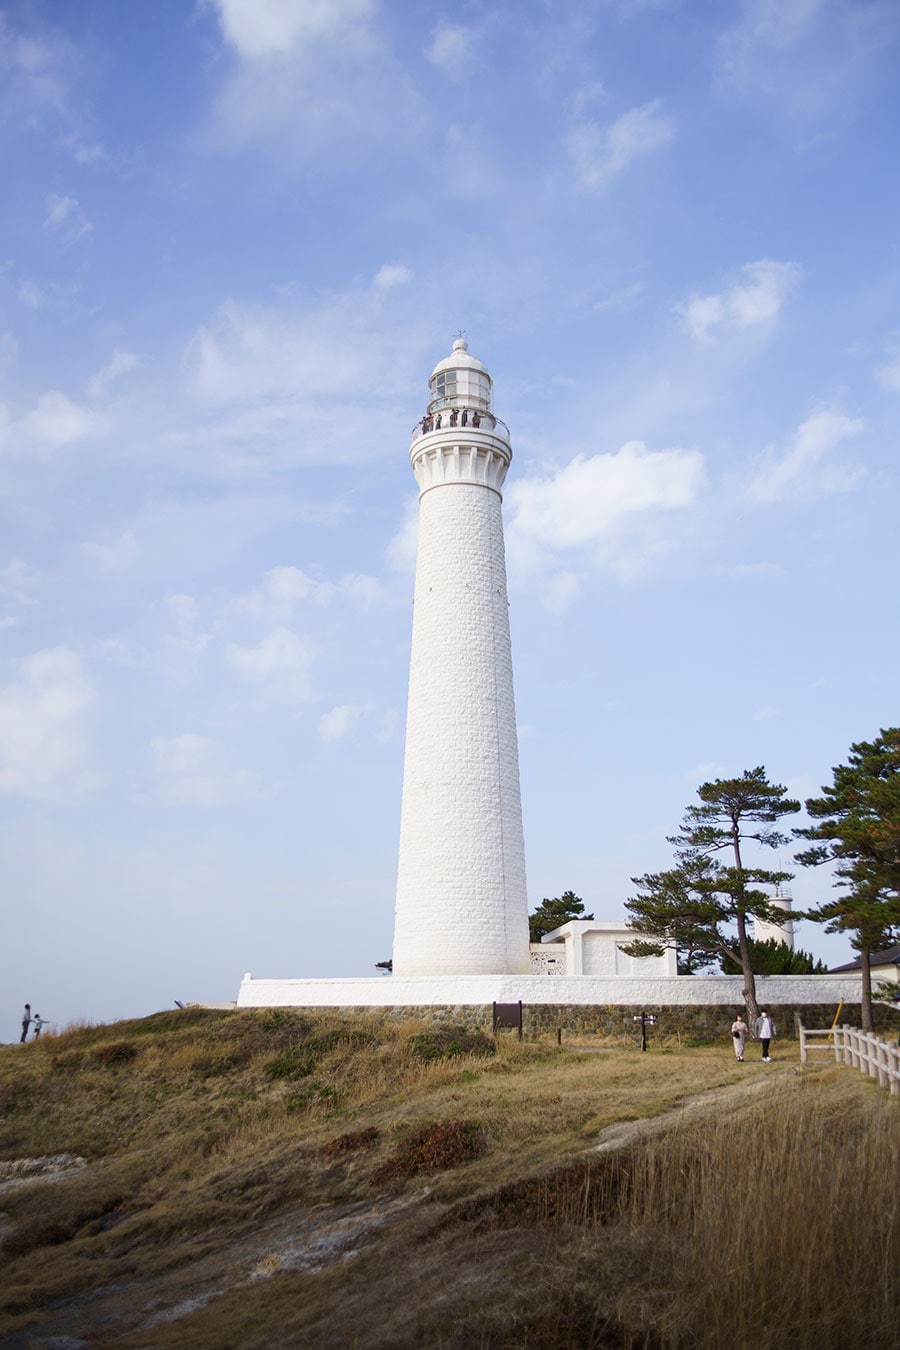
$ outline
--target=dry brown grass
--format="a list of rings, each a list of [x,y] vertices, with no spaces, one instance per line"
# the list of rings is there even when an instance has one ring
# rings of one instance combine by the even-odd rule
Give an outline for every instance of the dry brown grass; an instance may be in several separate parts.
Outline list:
[[[107,1344],[148,1345],[134,1298],[177,1302],[208,1280],[215,1296],[206,1307],[152,1328],[152,1344],[221,1349],[356,1343],[361,1350],[424,1345],[448,1350],[628,1346],[819,1350],[889,1342],[896,1307],[898,1106],[850,1071],[824,1068],[804,1077],[789,1063],[736,1065],[729,1045],[679,1052],[584,1054],[502,1038],[494,1055],[423,1061],[412,1040],[425,1024],[370,1016],[283,1011],[224,1014],[191,1009],[107,1027],[78,1027],[30,1046],[0,1048],[0,1158],[68,1152],[87,1156],[90,1167],[69,1181],[10,1192],[0,1200],[10,1218],[0,1334],[27,1326]],[[369,1210],[353,1261],[334,1263],[312,1275],[286,1269],[258,1286],[246,1283],[248,1251],[282,1230],[294,1235],[327,1221],[356,1224]],[[599,1131],[612,1122],[649,1119],[700,1092],[741,1082],[760,1085],[762,1097],[693,1117],[664,1136],[609,1158],[584,1159]],[[470,1122],[480,1145],[428,1163],[427,1198],[420,1168],[400,1165],[417,1138],[427,1153],[449,1122]],[[107,1286],[125,1291],[105,1324],[106,1296],[81,1303],[81,1296]],[[828,1339],[827,1318],[842,1335],[855,1325],[871,1340]],[[67,1320],[46,1324],[44,1310],[61,1299]]]

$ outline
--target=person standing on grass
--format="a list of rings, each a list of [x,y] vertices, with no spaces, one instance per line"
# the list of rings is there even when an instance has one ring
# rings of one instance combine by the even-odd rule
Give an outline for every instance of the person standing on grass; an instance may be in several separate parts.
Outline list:
[[[777,1034],[774,1022],[766,1010],[762,1010],[756,1021],[755,1027],[757,1038],[761,1041],[763,1062],[770,1062],[769,1049],[771,1040]]]
[[[33,1034],[33,1040],[39,1039],[43,1026],[47,1025],[47,1019],[42,1019],[39,1013],[35,1013],[33,1020],[34,1027]]]
[[[31,1010],[31,1005],[26,1002],[22,1020],[22,1031],[20,1043],[25,1043],[27,1036],[29,1027],[32,1021]]]
[[[736,1057],[739,1062],[743,1062],[744,1058],[744,1049],[746,1036],[748,1031],[748,1027],[740,1012],[733,1023],[731,1028],[735,1053]]]

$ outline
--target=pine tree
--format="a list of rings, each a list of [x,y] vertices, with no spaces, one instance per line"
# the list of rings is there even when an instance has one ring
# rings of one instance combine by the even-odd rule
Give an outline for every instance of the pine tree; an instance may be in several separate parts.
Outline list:
[[[632,930],[639,936],[622,949],[634,956],[660,955],[667,947],[689,952],[695,965],[705,956],[712,959],[728,957],[737,964],[744,978],[743,995],[751,1026],[759,1015],[747,922],[751,918],[776,923],[784,921],[784,914],[760,886],[774,887],[791,878],[787,872],[748,867],[743,863],[742,844],[749,840],[768,848],[784,847],[790,840],[774,826],[781,817],[799,811],[800,803],[787,797],[786,788],[769,782],[762,765],[737,778],[707,782],[698,789],[700,805],[687,807],[680,833],[668,838],[676,847],[677,867],[665,872],[632,879],[642,893],[626,902]],[[729,849],[733,865],[723,866],[712,854]]]
[[[753,970],[755,975],[823,974],[828,972],[826,964],[805,951],[792,949],[785,943],[775,938],[758,941],[753,938],[748,938]],[[729,957],[722,956],[721,967],[723,973],[731,975],[742,973],[740,965]]]
[[[826,931],[851,933],[851,944],[860,954],[862,989],[861,1008],[863,1030],[873,1031],[871,972],[871,955],[900,938],[900,727],[882,729],[875,741],[851,744],[848,763],[833,768],[833,783],[822,787],[823,796],[806,801],[806,811],[818,824],[794,831],[796,836],[815,843],[795,856],[804,867],[835,863],[835,888],[842,893],[808,913],[807,917],[826,924]]]
[[[545,897],[537,908],[529,916],[530,942],[539,942],[545,934],[553,931],[569,921],[575,919],[593,920],[594,914],[584,914],[584,902],[570,890],[563,893],[561,897],[550,899]]]

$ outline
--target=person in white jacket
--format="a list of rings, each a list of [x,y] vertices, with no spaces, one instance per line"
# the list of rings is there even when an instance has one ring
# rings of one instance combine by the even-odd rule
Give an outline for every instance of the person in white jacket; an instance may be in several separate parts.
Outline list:
[[[777,1034],[775,1024],[767,1011],[762,1010],[755,1023],[756,1036],[760,1040],[762,1048],[762,1062],[770,1062],[769,1050],[770,1042]]]

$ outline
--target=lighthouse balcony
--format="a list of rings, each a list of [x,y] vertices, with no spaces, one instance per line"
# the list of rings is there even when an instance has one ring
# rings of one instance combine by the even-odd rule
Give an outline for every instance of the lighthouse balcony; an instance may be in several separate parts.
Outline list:
[[[489,433],[508,443],[510,439],[510,432],[505,423],[490,412],[469,408],[450,408],[425,415],[412,429],[411,442],[413,443],[422,436],[438,431],[456,430],[481,431]]]

